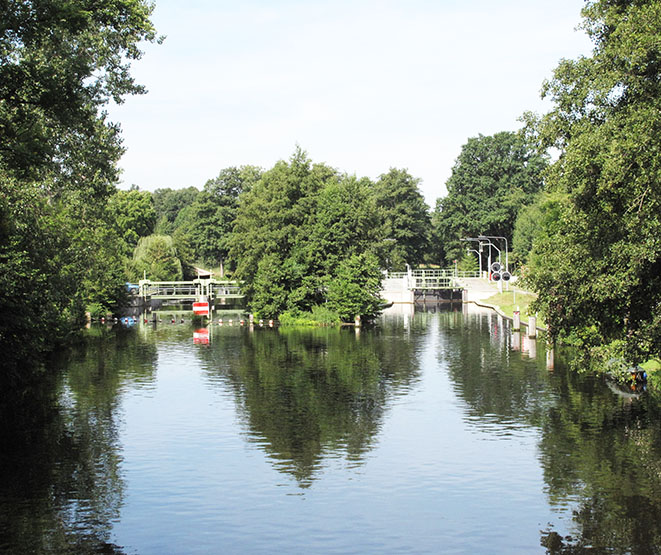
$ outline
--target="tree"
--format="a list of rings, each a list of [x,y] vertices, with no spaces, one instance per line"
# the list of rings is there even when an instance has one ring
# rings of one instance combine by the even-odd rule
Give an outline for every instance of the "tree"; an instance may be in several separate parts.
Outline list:
[[[304,237],[305,259],[309,275],[328,276],[335,273],[340,261],[352,255],[361,253],[374,249],[381,233],[380,224],[372,182],[368,179],[345,175],[328,182],[316,197],[316,204],[309,231]]]
[[[134,253],[131,268],[131,278],[136,282],[144,276],[153,281],[176,281],[182,279],[182,265],[179,259],[171,236],[151,235],[140,239]]]
[[[176,231],[175,221],[180,212],[193,203],[199,192],[198,188],[192,187],[180,189],[161,188],[155,191],[152,195],[157,222],[154,232],[160,234],[167,235],[171,235]]]
[[[153,6],[141,0],[94,1],[36,0],[31,2],[7,1],[0,8],[0,132],[4,139],[0,152],[0,165],[20,178],[41,178],[46,170],[58,176],[51,185],[82,191],[93,188],[99,193],[109,192],[102,187],[113,183],[117,175],[115,162],[120,152],[117,127],[107,123],[99,108],[110,99],[120,103],[125,95],[145,92],[129,74],[130,62],[141,57],[138,42],[156,40],[154,29],[149,19]]]
[[[562,61],[542,91],[555,102],[555,107],[535,124],[543,147],[554,146],[561,150],[561,156],[551,169],[548,179],[549,190],[566,195],[567,201],[562,205],[561,222],[554,232],[534,243],[531,255],[530,282],[539,293],[538,307],[543,311],[553,337],[572,337],[589,354],[597,356],[609,345],[604,356],[621,355],[633,363],[661,354],[661,169],[661,81],[658,77],[661,60],[658,38],[661,34],[661,4],[657,1],[623,1],[602,0],[588,3],[583,11],[583,27],[594,42],[593,56]]]
[[[337,181],[336,171],[322,164],[312,164],[306,153],[298,147],[288,162],[278,161],[272,169],[265,172],[260,179],[241,199],[231,238],[229,255],[236,264],[236,277],[244,281],[244,289],[252,309],[266,317],[276,316],[285,310],[298,309],[308,310],[315,301],[314,294],[317,289],[317,282],[307,274],[305,243],[314,217],[316,197],[327,183]],[[277,279],[286,292],[277,305],[265,301],[269,298],[269,284],[275,263],[287,272]]]
[[[108,201],[108,213],[118,233],[126,245],[127,252],[131,253],[136,246],[140,238],[148,236],[153,232],[156,221],[156,215],[152,195],[148,192],[143,192],[135,189],[127,191],[117,191]]]
[[[431,227],[429,208],[425,203],[418,186],[420,180],[412,177],[406,170],[391,168],[388,173],[381,175],[375,186],[376,201],[382,221],[380,252],[383,266],[389,269],[404,270],[406,264],[417,265],[423,261],[428,251]]]
[[[0,244],[0,274],[3,286],[0,295],[0,349],[8,354],[3,362],[4,376],[16,382],[25,377],[30,366],[40,360],[43,354],[71,336],[82,324],[86,301],[113,296],[107,302],[117,301],[119,276],[101,270],[98,258],[100,241],[108,250],[118,246],[112,233],[105,237],[95,229],[105,218],[106,200],[115,190],[118,173],[116,163],[122,152],[118,127],[108,122],[101,107],[111,99],[120,103],[125,95],[144,92],[129,75],[130,63],[140,57],[139,42],[157,40],[149,17],[153,7],[143,0],[90,1],[40,0],[25,2],[11,0],[0,4],[0,227],[3,235]]]
[[[288,162],[281,161],[265,173],[251,189],[240,197],[238,212],[230,242],[230,255],[237,264],[236,277],[242,279],[250,308],[262,317],[276,317],[285,312],[308,311],[333,297],[334,306],[352,311],[351,320],[357,314],[365,315],[377,313],[379,306],[378,294],[374,300],[373,279],[375,273],[379,287],[381,275],[375,258],[369,255],[380,228],[374,194],[369,180],[342,175],[323,164],[312,164],[305,152],[298,148]],[[347,289],[342,295],[343,284]]]
[[[542,174],[547,164],[547,158],[537,153],[534,145],[529,142],[523,133],[501,132],[491,136],[480,135],[467,141],[456,161],[446,185],[448,193],[446,197],[438,199],[433,217],[435,243],[442,246],[435,254],[446,262],[459,257],[463,247],[459,239],[468,236],[488,235],[506,237],[510,243],[517,214],[522,207],[532,202],[536,193],[543,187]]]
[[[353,254],[341,262],[330,282],[327,295],[329,307],[338,313],[343,320],[353,320],[356,316],[365,317],[371,317],[378,313],[383,302],[380,297],[382,274],[376,256],[370,253]]]
[[[516,264],[525,264],[529,262],[529,256],[534,244],[556,231],[557,226],[561,225],[561,217],[562,207],[566,200],[565,195],[556,193],[540,192],[534,202],[521,208],[517,217],[513,233],[512,244],[514,255],[510,260],[515,259]]]
[[[261,170],[252,166],[244,166],[240,168],[230,167],[222,170],[217,177],[208,181],[192,203],[181,211],[175,221],[174,226],[180,233],[186,236],[194,254],[195,259],[208,264],[217,264],[227,261],[232,230],[237,211],[240,195],[250,190],[261,174]]]

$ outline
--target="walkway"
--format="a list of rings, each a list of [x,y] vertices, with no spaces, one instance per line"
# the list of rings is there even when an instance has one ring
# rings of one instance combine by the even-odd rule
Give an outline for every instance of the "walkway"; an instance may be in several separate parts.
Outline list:
[[[466,289],[466,301],[482,301],[500,292],[500,287],[497,283],[491,282],[485,279],[477,278],[459,278],[459,284]]]

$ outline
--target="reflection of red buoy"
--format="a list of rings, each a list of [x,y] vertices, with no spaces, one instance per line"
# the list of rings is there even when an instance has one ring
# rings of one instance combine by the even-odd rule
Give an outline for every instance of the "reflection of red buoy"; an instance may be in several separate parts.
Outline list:
[[[209,330],[206,328],[200,328],[202,329],[195,330],[193,334],[193,340],[195,344],[209,344]]]

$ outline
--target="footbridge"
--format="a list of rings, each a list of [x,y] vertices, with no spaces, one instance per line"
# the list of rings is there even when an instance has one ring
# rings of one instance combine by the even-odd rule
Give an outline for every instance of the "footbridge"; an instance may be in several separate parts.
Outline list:
[[[150,299],[192,301],[196,301],[204,297],[210,301],[217,299],[240,299],[244,296],[241,291],[241,284],[237,281],[198,278],[191,281],[163,281],[139,280],[138,295],[145,300]]]
[[[451,292],[464,290],[462,279],[479,277],[479,272],[460,271],[452,269],[412,269],[406,272],[385,272],[382,284],[382,295],[387,301],[395,303],[413,303],[417,301],[438,300],[451,296]]]

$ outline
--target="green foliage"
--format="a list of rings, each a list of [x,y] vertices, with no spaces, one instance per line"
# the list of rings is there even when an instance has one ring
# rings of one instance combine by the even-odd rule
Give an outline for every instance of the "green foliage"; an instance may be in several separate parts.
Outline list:
[[[244,166],[240,168],[230,167],[222,170],[216,178],[208,181],[192,203],[179,212],[173,225],[179,234],[185,236],[188,244],[192,250],[193,259],[208,264],[218,264],[227,261],[232,229],[236,217],[240,195],[250,190],[261,174],[261,170],[252,166]]]
[[[125,244],[127,253],[131,253],[136,246],[140,238],[148,236],[153,232],[156,221],[156,214],[151,193],[134,189],[127,191],[118,190],[108,201],[108,216]]]
[[[464,237],[475,237],[479,235],[504,236],[511,243],[515,220],[521,208],[533,201],[535,194],[543,187],[542,174],[547,165],[547,158],[535,152],[535,146],[523,133],[501,132],[491,136],[480,136],[468,140],[456,161],[446,185],[448,193],[446,197],[438,199],[432,219],[434,242],[441,249],[436,252],[437,259],[447,263],[459,257],[464,246],[459,240]]]
[[[381,225],[380,235],[382,240],[379,250],[382,265],[389,270],[404,271],[407,263],[412,266],[422,263],[428,253],[430,242],[430,221],[429,209],[418,187],[419,179],[414,178],[405,170],[391,168],[389,172],[380,176],[374,188]]]
[[[170,236],[151,235],[140,239],[134,253],[132,262],[130,266],[131,280],[137,281],[146,275],[147,279],[155,281],[172,281],[181,280],[183,276],[181,263],[177,255],[173,240]]]
[[[311,268],[311,274],[325,276],[333,274],[341,260],[353,254],[361,253],[373,248],[379,239],[379,220],[371,183],[367,178],[358,179],[354,176],[341,176],[338,181],[332,180],[325,184],[316,197],[313,216],[310,223],[308,234],[302,238],[306,264]]]
[[[124,95],[142,92],[128,73],[130,62],[140,57],[139,42],[156,40],[149,17],[153,6],[141,0],[123,0],[108,2],[51,0],[30,2],[5,2],[0,5],[0,235],[0,349],[7,355],[3,361],[4,377],[15,383],[30,376],[28,371],[49,351],[74,337],[84,322],[84,306],[92,302],[115,307],[121,296],[122,263],[116,263],[121,245],[115,232],[101,230],[100,222],[107,221],[106,200],[114,191],[118,173],[116,163],[122,152],[117,126],[107,122],[101,107],[111,99],[120,103]]]
[[[152,195],[157,222],[154,233],[164,235],[173,235],[176,229],[175,221],[180,212],[193,203],[199,193],[198,189],[194,187],[173,190],[169,188],[161,189],[157,189]]]
[[[305,260],[306,256],[305,246],[317,203],[316,197],[326,183],[337,181],[336,172],[324,165],[313,165],[305,153],[298,147],[289,162],[279,161],[272,169],[265,172],[257,183],[241,197],[230,243],[230,256],[236,263],[236,277],[245,281],[244,286],[251,308],[265,317],[275,317],[283,311],[292,309],[307,310],[321,300],[316,276],[308,274]]]
[[[325,306],[321,305],[316,305],[312,307],[310,312],[291,311],[287,311],[281,314],[279,318],[279,322],[281,326],[299,326],[303,327],[326,326],[334,326],[339,325],[341,321],[340,317],[337,313]]]
[[[567,199],[564,194],[542,192],[536,198],[534,202],[521,208],[517,217],[513,233],[512,245],[516,261],[521,264],[529,263],[529,255],[535,242],[539,242],[549,235],[556,232],[561,223],[561,217],[563,206]]]
[[[353,321],[356,316],[371,317],[379,313],[383,301],[380,297],[382,274],[376,256],[369,253],[362,253],[349,257],[341,262],[329,285],[327,295],[329,308],[339,314],[343,321]]]
[[[343,265],[347,260],[358,260],[367,265],[361,270],[370,276],[375,267],[380,282],[377,258],[365,256],[380,239],[381,222],[370,180],[339,174],[324,164],[313,164],[299,147],[288,162],[280,161],[241,197],[230,243],[230,256],[237,263],[236,276],[244,281],[244,289],[251,309],[264,318],[276,317],[288,311],[294,314],[310,311],[314,306],[323,304],[334,287],[333,281],[339,274],[351,289],[343,297],[334,290],[336,306],[358,311],[353,314],[369,315],[378,312],[378,302],[370,304],[373,294],[371,281],[360,277],[358,268],[345,269]]]
[[[539,293],[539,308],[545,313],[552,335],[578,338],[587,354],[595,353],[603,346],[622,340],[622,352],[629,362],[640,362],[661,353],[661,187],[661,117],[661,83],[657,76],[661,61],[657,38],[661,33],[661,6],[656,2],[618,2],[600,1],[588,4],[584,11],[584,27],[595,43],[592,57],[563,61],[557,68],[553,79],[545,84],[545,94],[555,101],[556,107],[538,122],[537,132],[543,145],[561,147],[562,155],[552,167],[548,179],[550,189],[567,197],[554,232],[534,243],[529,279]]]
[[[120,103],[125,95],[143,92],[142,88],[135,84],[128,71],[131,61],[140,58],[139,41],[155,41],[155,31],[149,19],[153,6],[141,0],[103,1],[99,2],[58,0],[31,2],[4,2],[0,9],[0,135],[4,138],[0,154],[0,167],[11,169],[19,178],[38,179],[47,171],[58,175],[58,186],[75,190],[89,189],[91,180],[98,186],[111,183],[117,175],[114,163],[119,153],[117,128],[106,123],[98,108],[110,99]],[[97,180],[97,172],[110,180]],[[94,191],[102,194],[108,192],[108,187]]]
[[[464,252],[461,258],[458,262],[457,267],[459,271],[472,272],[479,272],[479,262],[476,254],[471,252]]]

